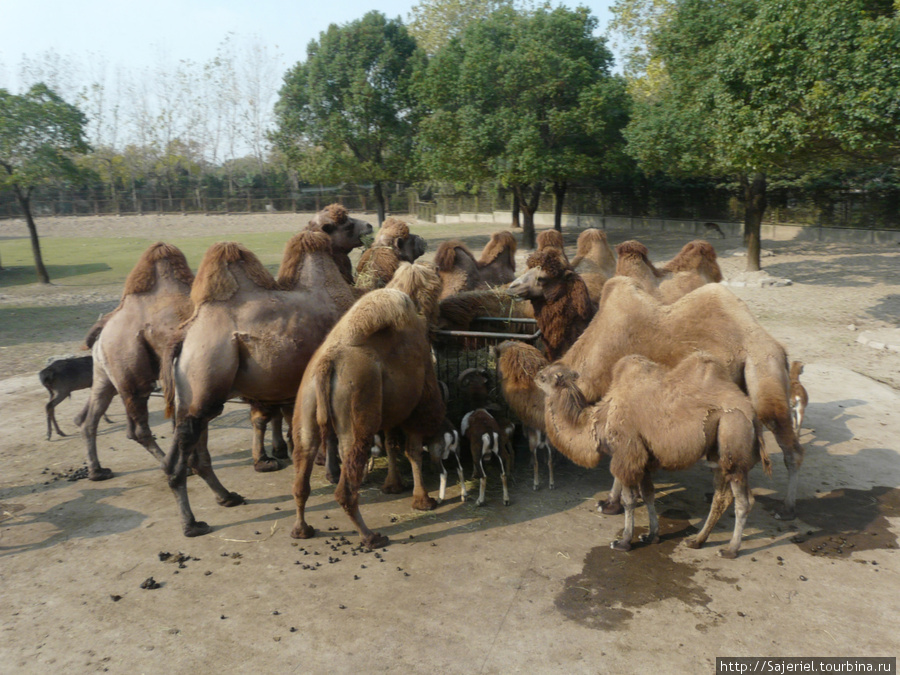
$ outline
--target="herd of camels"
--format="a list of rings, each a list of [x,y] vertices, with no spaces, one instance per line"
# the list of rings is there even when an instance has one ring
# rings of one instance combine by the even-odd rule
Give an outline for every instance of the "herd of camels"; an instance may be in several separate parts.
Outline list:
[[[354,269],[349,255],[372,231],[372,226],[335,203],[316,214],[307,227],[288,240],[276,277],[239,242],[220,242],[210,247],[194,275],[178,248],[161,242],[147,248],[127,278],[119,306],[92,326],[86,340],[94,359],[90,397],[78,419],[87,448],[90,480],[107,480],[113,473],[99,463],[96,439],[98,422],[117,393],[127,412],[127,434],[159,460],[180,509],[183,533],[190,538],[210,532],[210,525],[195,519],[188,500],[187,477],[192,472],[209,484],[219,504],[229,507],[244,503],[241,495],[224,487],[214,472],[208,447],[209,423],[236,396],[250,404],[255,470],[275,471],[293,459],[297,518],[290,536],[301,539],[315,535],[304,517],[313,467],[324,462],[338,501],[369,548],[385,545],[387,538],[367,528],[359,509],[359,493],[375,438],[385,438],[388,463],[385,491],[404,489],[398,459],[403,451],[413,468],[413,509],[435,509],[422,477],[422,455],[446,453],[461,420],[447,420],[447,386],[437,379],[432,339],[436,328],[466,328],[477,316],[528,316],[537,320],[542,350],[513,338],[493,347],[498,388],[529,442],[538,487],[537,455],[543,447],[551,454],[554,448],[580,466],[595,468],[606,455],[615,480],[602,511],[625,514],[624,532],[611,546],[628,551],[634,535],[634,513],[639,495],[648,509],[649,531],[642,540],[659,541],[652,475],[655,469],[679,470],[703,461],[713,469],[714,494],[706,525],[687,545],[700,546],[733,500],[736,514],[733,536],[722,556],[736,557],[752,501],[747,472],[758,463],[771,472],[762,430],[770,428],[782,452],[789,479],[780,517],[793,518],[803,451],[792,414],[791,371],[785,349],[759,324],[742,301],[722,285],[714,248],[704,240],[690,241],[670,263],[654,267],[643,244],[632,240],[611,248],[603,231],[588,228],[579,236],[576,255],[570,260],[557,230],[542,232],[521,276],[516,274],[516,239],[510,232],[496,232],[477,259],[460,239],[442,242],[431,263],[416,262],[428,247],[401,219],[387,218]],[[510,445],[510,426],[473,394],[465,426],[484,503],[482,452]],[[148,423],[148,399],[160,382],[175,435],[167,453],[158,446]],[[266,453],[263,434],[272,426],[272,457]],[[289,421],[289,441],[280,436],[281,420]]]

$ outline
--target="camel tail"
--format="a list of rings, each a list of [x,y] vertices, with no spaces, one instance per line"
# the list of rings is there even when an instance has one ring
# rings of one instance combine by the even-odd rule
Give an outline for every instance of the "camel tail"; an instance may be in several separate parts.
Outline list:
[[[162,386],[165,405],[165,418],[170,419],[175,415],[175,383],[174,370],[175,362],[180,355],[183,347],[184,338],[183,334],[175,338],[169,345],[164,352],[160,369],[160,381]]]
[[[320,435],[322,439],[328,439],[330,423],[330,404],[332,392],[332,379],[334,368],[333,360],[326,354],[325,357],[317,366],[315,374],[316,400],[316,421],[320,429]]]

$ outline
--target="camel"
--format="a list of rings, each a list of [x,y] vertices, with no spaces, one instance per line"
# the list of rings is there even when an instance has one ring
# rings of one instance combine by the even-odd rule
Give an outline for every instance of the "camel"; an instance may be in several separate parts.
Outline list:
[[[590,228],[583,231],[579,236],[577,242],[576,256],[572,260],[572,266],[575,271],[583,275],[587,273],[600,273],[606,278],[612,277],[616,272],[616,257],[609,245],[605,231],[594,228]]]
[[[595,309],[584,281],[567,265],[561,252],[556,247],[533,253],[527,261],[528,270],[507,287],[507,292],[517,297],[530,299],[538,326],[541,331],[546,356],[551,361],[559,358],[568,350],[589,324],[594,314]]]
[[[568,266],[569,260],[565,253],[564,240],[560,231],[553,229],[541,231],[537,236],[536,243],[538,252],[542,251],[548,248],[557,248],[562,254]]]
[[[210,247],[200,265],[191,293],[195,313],[184,325],[181,339],[176,341],[164,362],[163,379],[168,411],[172,411],[177,393],[176,430],[164,469],[181,511],[184,535],[199,536],[211,530],[206,523],[196,521],[190,509],[185,480],[187,468],[196,462],[198,441],[206,435],[209,421],[221,413],[224,401],[235,395],[263,406],[291,406],[307,362],[332,327],[359,295],[346,283],[332,257],[331,240],[326,233],[304,230],[288,241],[276,281],[252,252],[235,242],[221,242]],[[280,469],[279,461],[265,457],[260,444],[254,443],[254,467],[262,471]]]
[[[545,399],[542,390],[537,387],[534,379],[539,371],[549,363],[536,348],[526,343],[514,340],[507,340],[492,348],[492,354],[496,360],[497,377],[502,395],[523,426],[528,442],[533,461],[533,487],[536,491],[540,486],[539,465],[539,452],[542,448],[547,451],[549,480],[548,486],[551,490],[555,487],[553,469],[553,449],[547,440],[544,430],[544,417]]]
[[[483,280],[476,260],[470,250],[461,240],[451,239],[441,243],[435,254],[434,261],[442,280],[443,287],[441,299],[466,291],[481,290],[487,289],[487,285]]]
[[[706,284],[669,305],[664,304],[643,289],[638,282],[628,277],[616,276],[609,280],[604,288],[600,307],[592,322],[560,361],[582,374],[581,388],[588,402],[598,401],[610,387],[614,364],[622,357],[631,354],[643,355],[665,366],[672,367],[695,351],[702,350],[727,366],[730,379],[745,390],[760,420],[772,430],[781,449],[788,472],[788,487],[783,507],[778,516],[785,519],[794,518],[799,469],[803,458],[803,450],[793,429],[788,398],[789,382],[786,351],[754,318],[744,302],[720,284]]]
[[[428,323],[409,294],[396,288],[374,289],[361,298],[338,322],[310,361],[297,393],[293,423],[295,477],[293,491],[297,508],[297,518],[290,535],[295,538],[310,538],[316,532],[305,520],[305,506],[310,493],[310,477],[314,457],[321,443],[330,436],[336,437],[342,462],[335,498],[350,518],[360,535],[363,545],[370,549],[386,545],[388,538],[367,528],[359,509],[359,489],[375,434],[388,429],[388,434],[404,432],[405,451],[413,467],[414,481],[413,508],[428,510],[436,505],[423,486],[421,471],[422,440],[439,432],[446,413],[432,360]]]
[[[157,444],[149,426],[148,398],[156,387],[163,355],[178,326],[191,314],[190,288],[194,277],[182,252],[174,246],[158,241],[145,250],[126,279],[119,305],[94,325],[86,338],[86,345],[92,349],[93,367],[91,390],[88,403],[76,419],[87,447],[89,479],[96,481],[113,478],[112,471],[101,466],[97,454],[96,434],[99,422],[117,393],[121,396],[127,415],[128,437],[138,442],[161,463],[165,456]],[[206,479],[205,468],[201,467],[201,475]]]
[[[664,304],[669,304],[707,283],[719,283],[722,279],[722,274],[717,262],[714,248],[707,241],[695,240],[685,245],[672,261],[657,269],[649,259],[647,247],[641,243],[633,240],[624,242],[617,247],[618,259],[616,274],[620,276],[628,276],[638,281],[645,290],[660,299]]]
[[[515,272],[516,268],[515,255],[517,248],[517,243],[513,234],[507,231],[494,232],[489,241],[485,246],[476,262],[482,281],[489,286],[499,286],[509,283],[514,280],[516,276]]]
[[[408,224],[398,219],[389,216],[383,223],[371,247],[363,252],[357,266],[357,287],[369,290],[386,286],[393,276],[402,261],[413,262],[426,252],[427,244],[422,237],[410,233]]]
[[[345,281],[349,284],[354,284],[352,263],[349,258],[349,253],[354,249],[363,246],[362,237],[372,234],[372,226],[368,222],[350,217],[347,211],[342,205],[334,203],[319,211],[310,221],[306,229],[310,231],[324,232],[331,240],[331,253]]]
[[[529,318],[534,318],[534,312],[530,302],[519,300],[498,289],[467,291],[445,297],[440,300],[439,317],[437,327],[443,330],[469,330],[473,321],[480,317]]]
[[[563,364],[553,364],[540,372],[535,380],[547,397],[545,418],[548,435],[557,448],[580,466],[595,468],[602,454],[611,455],[610,470],[622,487],[622,498],[625,508],[625,525],[622,538],[611,543],[613,549],[630,551],[634,530],[634,514],[638,488],[648,510],[650,531],[640,539],[647,543],[659,543],[659,525],[654,503],[653,471],[659,468],[669,471],[687,469],[703,459],[714,468],[714,496],[705,526],[687,545],[695,549],[702,545],[732,499],[735,503],[735,526],[729,546],[719,553],[726,558],[735,558],[741,545],[742,535],[753,500],[747,479],[749,470],[761,459],[768,474],[772,471],[762,438],[762,427],[750,402],[730,378],[724,366],[707,354],[695,351],[670,370],[638,354],[623,357],[613,367],[612,382],[602,401],[590,406],[576,383],[577,374]]]

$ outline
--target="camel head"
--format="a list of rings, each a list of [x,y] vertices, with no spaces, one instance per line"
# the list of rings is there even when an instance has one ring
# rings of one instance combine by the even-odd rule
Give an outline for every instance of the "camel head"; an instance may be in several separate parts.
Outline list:
[[[325,232],[332,240],[332,249],[348,253],[353,249],[363,245],[363,237],[371,235],[373,231],[372,225],[363,220],[350,217],[345,208],[339,204],[331,204],[316,214],[307,226],[308,230]]]
[[[538,372],[534,379],[539,388],[547,395],[553,395],[558,389],[567,388],[576,384],[578,377],[578,373],[572,370],[565,365],[560,363],[555,363],[547,366]]]
[[[533,299],[545,298],[550,299],[559,288],[563,287],[568,277],[574,273],[565,260],[564,255],[558,248],[547,248],[542,251],[538,251],[529,256],[526,264],[528,269],[525,273],[516,279],[507,287],[506,292],[513,296],[522,298]]]

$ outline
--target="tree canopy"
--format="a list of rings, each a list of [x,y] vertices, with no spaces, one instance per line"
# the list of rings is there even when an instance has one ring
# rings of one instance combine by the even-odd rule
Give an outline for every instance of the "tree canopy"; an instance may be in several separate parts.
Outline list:
[[[412,167],[412,146],[417,120],[410,87],[414,74],[424,61],[424,55],[399,19],[389,21],[382,13],[373,10],[359,20],[340,26],[333,24],[307,47],[307,59],[287,71],[276,107],[276,129],[272,139],[297,167],[305,181],[372,181],[379,211],[379,221],[383,220],[385,211],[382,182],[407,179]]]
[[[586,9],[542,8],[528,13],[505,7],[469,27],[434,56],[417,89],[423,109],[418,148],[420,160],[427,174],[444,180],[475,183],[494,178],[517,192],[523,208],[526,245],[534,246],[533,213],[545,184],[561,186],[576,178],[596,174],[609,164],[622,143],[618,135],[628,118],[624,82],[610,75],[612,57],[603,39],[593,36],[597,21]]]
[[[31,192],[38,186],[49,181],[77,176],[77,168],[72,155],[88,152],[89,148],[84,135],[86,118],[78,108],[67,103],[45,85],[34,84],[25,94],[16,95],[0,88],[0,189],[12,189],[23,212],[30,234],[38,278],[43,283],[49,283],[49,276],[42,260],[37,232],[30,207]]]
[[[427,54],[432,55],[471,24],[487,19],[491,13],[502,7],[513,7],[513,0],[421,0],[410,11],[409,31]]]

